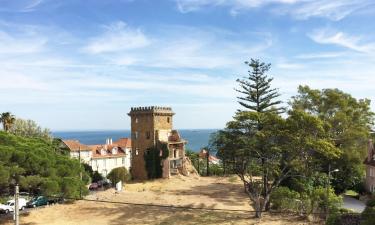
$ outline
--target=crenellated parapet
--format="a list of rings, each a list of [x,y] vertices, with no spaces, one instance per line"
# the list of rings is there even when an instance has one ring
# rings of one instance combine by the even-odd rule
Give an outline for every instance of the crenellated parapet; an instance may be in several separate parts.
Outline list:
[[[131,107],[131,111],[127,114],[129,115],[140,114],[163,114],[174,115],[174,112],[173,112],[171,107],[152,106],[151,106],[148,106],[144,107]]]

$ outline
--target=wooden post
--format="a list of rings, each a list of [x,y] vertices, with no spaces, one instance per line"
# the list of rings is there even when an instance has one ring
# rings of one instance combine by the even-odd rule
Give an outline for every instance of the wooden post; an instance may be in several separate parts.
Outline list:
[[[19,225],[19,188],[18,184],[16,184],[15,189],[15,196],[14,213],[14,219],[15,225]]]

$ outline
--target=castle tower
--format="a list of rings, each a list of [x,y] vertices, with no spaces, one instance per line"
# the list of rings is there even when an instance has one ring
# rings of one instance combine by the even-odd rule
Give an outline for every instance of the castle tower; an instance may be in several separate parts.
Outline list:
[[[152,106],[150,107],[132,107],[130,112],[128,114],[131,118],[132,159],[132,164],[131,173],[134,179],[142,180],[147,179],[147,172],[145,168],[144,153],[148,148],[153,147],[157,145],[158,141],[164,141],[168,142],[168,137],[172,130],[173,125],[172,118],[174,114],[170,107],[162,107]]]

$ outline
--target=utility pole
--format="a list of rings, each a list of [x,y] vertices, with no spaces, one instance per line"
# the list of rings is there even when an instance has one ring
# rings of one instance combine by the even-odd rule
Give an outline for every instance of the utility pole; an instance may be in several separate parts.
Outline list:
[[[330,182],[331,170],[331,166],[329,163],[328,168],[328,175],[327,179],[326,192],[326,222],[329,216],[329,196]]]
[[[19,225],[19,188],[18,184],[16,184],[15,189],[15,196],[14,194],[15,199],[14,210],[13,209],[14,213],[14,223],[15,225]]]
[[[80,199],[82,199],[82,186],[81,188],[82,184],[81,186],[82,178],[82,173],[81,169],[82,171],[81,166],[81,149],[79,145],[79,158],[80,172],[80,181],[81,181],[79,185],[80,185]]]
[[[326,222],[329,216],[329,197],[330,187],[331,173],[338,172],[339,172],[339,169],[333,169],[335,170],[331,171],[331,164],[329,164],[328,167],[328,175],[326,189]]]

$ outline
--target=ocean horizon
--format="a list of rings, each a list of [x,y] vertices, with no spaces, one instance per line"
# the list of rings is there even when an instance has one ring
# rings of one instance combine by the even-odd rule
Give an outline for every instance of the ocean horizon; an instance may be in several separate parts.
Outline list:
[[[63,139],[70,139],[79,140],[81,143],[89,145],[98,144],[104,144],[107,138],[112,138],[114,141],[120,138],[130,138],[131,134],[130,130],[88,130],[86,131],[82,130],[77,131],[52,131],[52,136]],[[187,148],[196,152],[200,151],[200,149],[208,145],[209,139],[211,134],[217,131],[219,129],[178,129],[179,132],[183,139],[187,140],[186,150]]]

